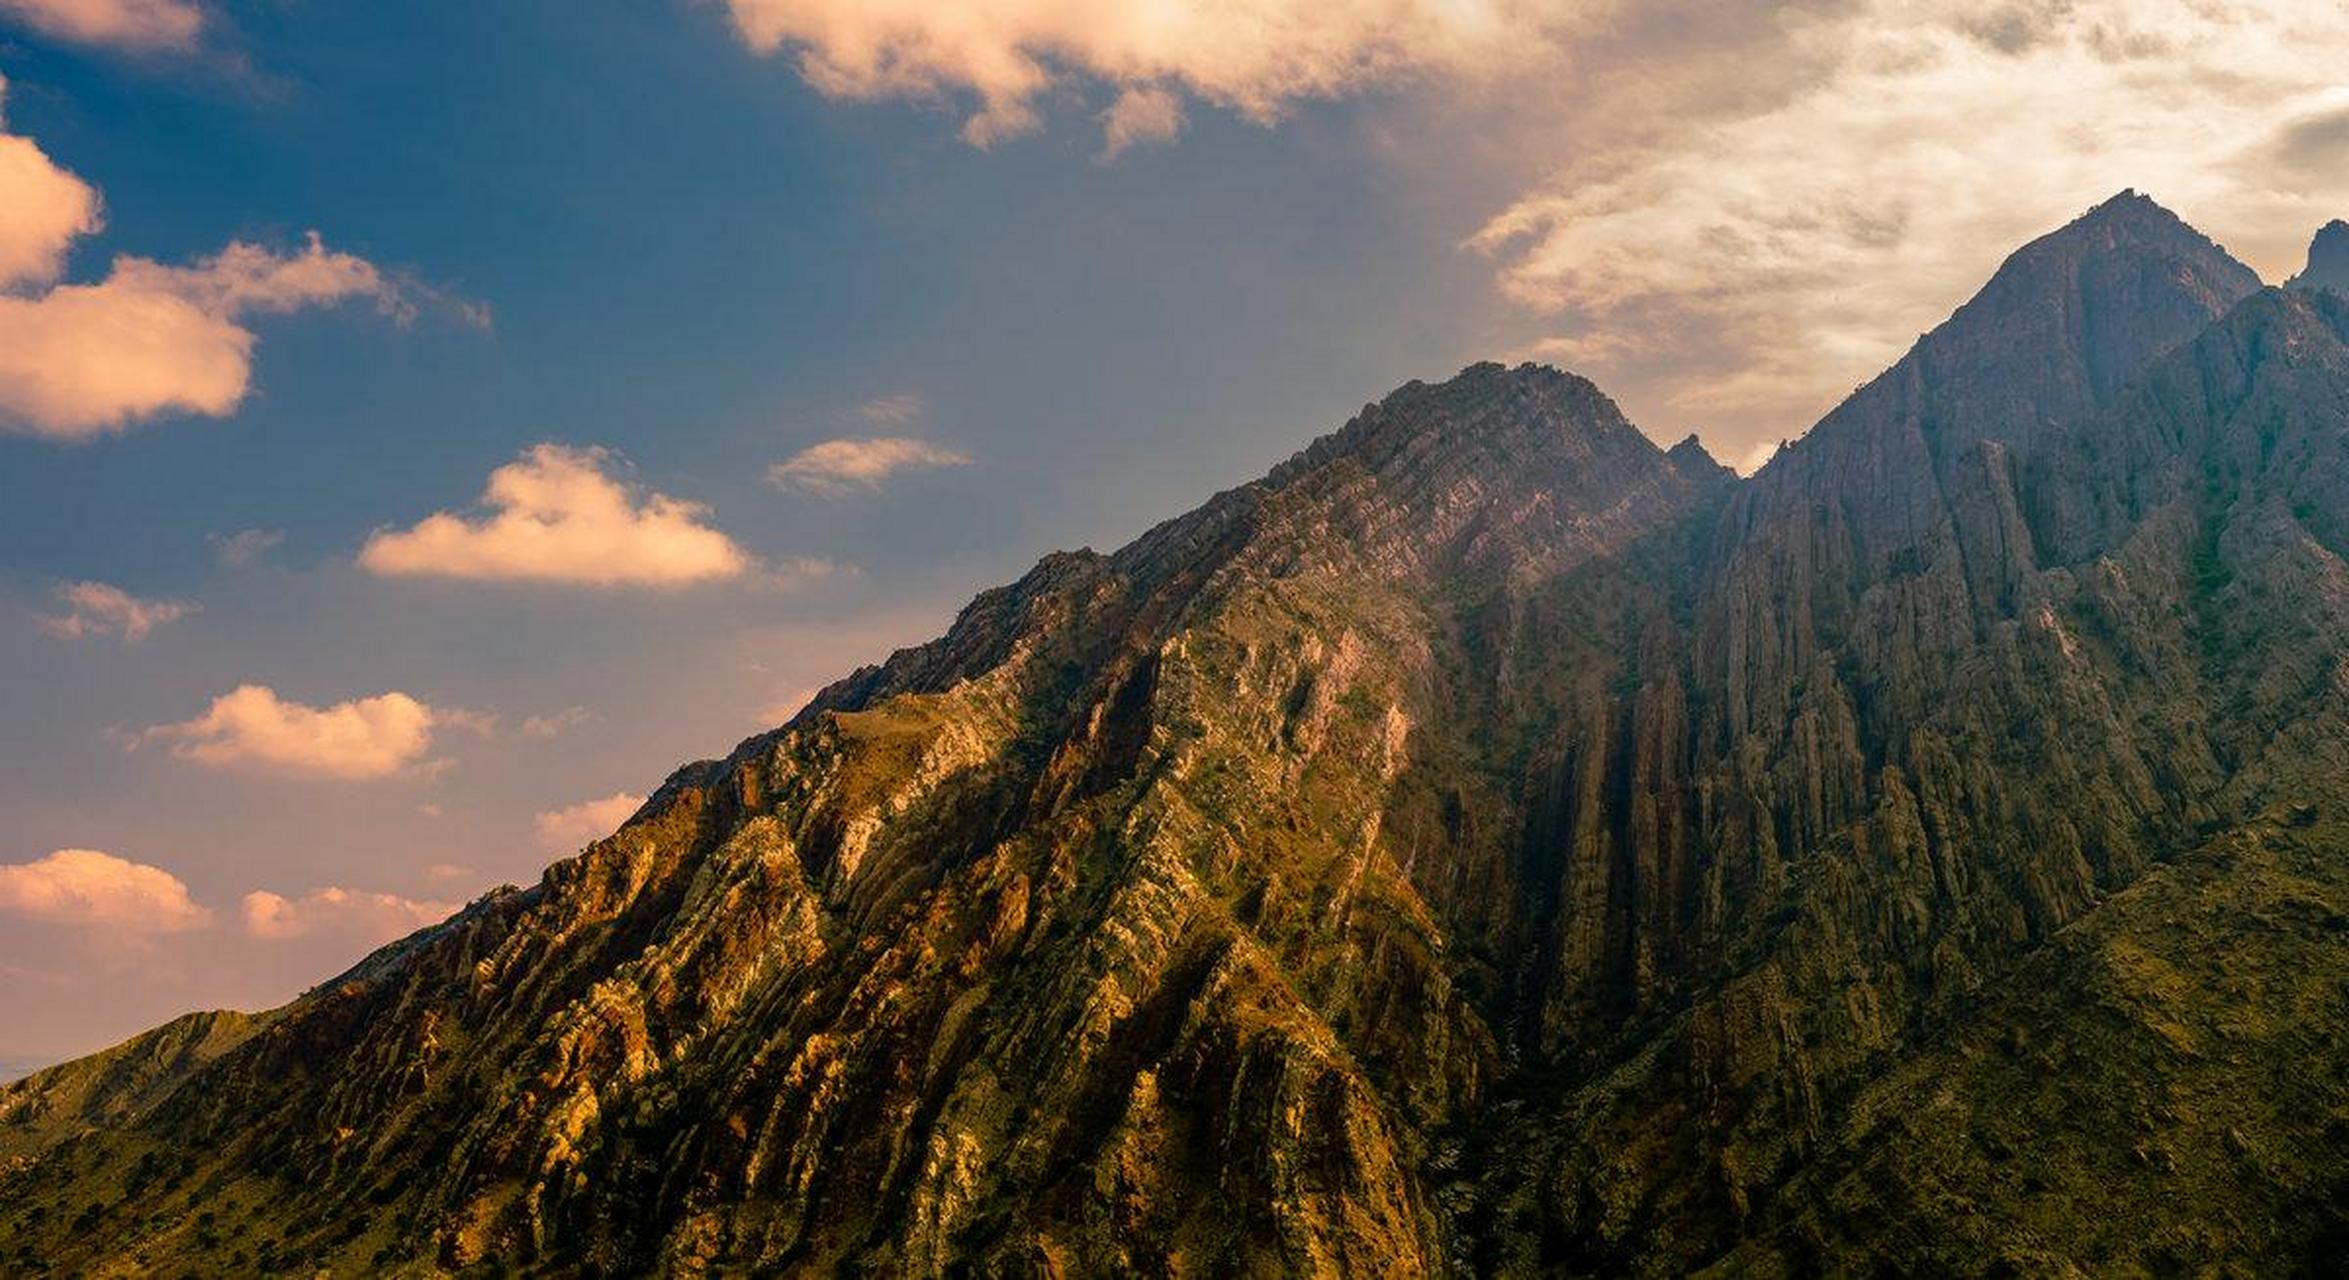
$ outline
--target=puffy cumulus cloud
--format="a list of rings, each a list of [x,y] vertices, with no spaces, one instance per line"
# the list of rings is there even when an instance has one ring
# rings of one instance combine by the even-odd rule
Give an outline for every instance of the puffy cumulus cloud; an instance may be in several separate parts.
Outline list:
[[[170,266],[130,256],[116,258],[106,278],[95,284],[62,285],[33,296],[0,295],[0,422],[53,439],[80,440],[122,429],[137,421],[173,411],[223,417],[242,404],[249,387],[256,335],[243,323],[253,315],[281,313],[368,297],[390,312],[402,309],[399,290],[365,259],[327,249],[314,234],[303,248],[287,254],[239,241],[191,266]]]
[[[68,611],[40,618],[42,627],[55,635],[66,638],[113,635],[128,643],[139,641],[155,628],[183,618],[198,610],[196,605],[187,602],[136,597],[118,587],[101,582],[87,581],[62,584],[55,593]]]
[[[609,451],[542,443],[492,473],[475,515],[439,512],[406,530],[379,530],[364,544],[359,563],[373,573],[388,576],[436,576],[478,580],[537,581],[598,586],[668,586],[740,576],[753,568],[753,559],[723,533],[706,523],[706,507],[655,493],[640,498],[613,471]]]
[[[623,792],[537,814],[533,820],[533,828],[540,847],[549,853],[567,853],[612,833],[643,805],[645,797]]]
[[[73,242],[101,228],[101,203],[97,190],[56,164],[31,139],[5,132],[5,118],[0,116],[0,289],[43,284],[56,277]],[[0,76],[0,100],[4,100],[7,80]]]
[[[1069,80],[1091,80],[1159,96],[1137,100],[1124,115],[1130,144],[1171,126],[1167,108],[1186,95],[1258,120],[1272,120],[1293,102],[1350,95],[1378,85],[1434,75],[1477,74],[1524,63],[1570,15],[1613,7],[1601,0],[1221,0],[1212,4],[1161,0],[854,0],[726,0],[738,32],[754,51],[791,54],[801,74],[822,93],[847,98],[967,94],[979,104],[962,129],[966,139],[981,147],[1038,127],[1038,100]],[[1112,150],[1120,113],[1112,109]]]
[[[194,47],[206,22],[202,8],[185,0],[0,0],[0,13],[58,39],[136,51],[183,50]]]
[[[350,780],[385,778],[426,763],[436,726],[472,727],[477,718],[472,713],[438,710],[403,692],[390,692],[314,708],[282,697],[265,685],[245,685],[215,699],[203,715],[182,722],[151,727],[136,736],[133,743],[166,742],[175,757],[210,766],[247,766],[291,775]]]
[[[136,935],[179,932],[200,928],[209,923],[210,913],[191,899],[187,885],[162,869],[94,850],[65,849],[26,864],[0,865],[0,911],[50,923],[99,929]]]
[[[1730,43],[1694,48],[1665,41],[1568,91],[1572,147],[1551,178],[1500,211],[1470,242],[1496,259],[1506,294],[1551,316],[1550,348],[1644,409],[1705,421],[1742,446],[1806,422],[1947,315],[2016,246],[2128,186],[2149,192],[2274,276],[2283,273],[2317,224],[2349,207],[2349,164],[2340,163],[2348,106],[2349,14],[2336,0],[2110,0],[1857,0],[1842,4],[1781,3]]]
[[[902,437],[837,438],[813,445],[768,469],[769,482],[781,487],[832,496],[878,490],[891,475],[906,470],[970,465],[971,456],[916,438]]]
[[[7,132],[0,122],[0,428],[65,440],[85,440],[170,411],[224,417],[242,404],[249,387],[256,336],[247,320],[363,298],[404,319],[412,309],[405,290],[364,259],[327,249],[315,234],[291,253],[238,241],[190,265],[173,266],[134,256],[118,256],[97,283],[55,283],[74,241],[101,229],[99,193],[55,163],[30,139]],[[108,6],[56,5],[61,10]]]
[[[288,939],[322,935],[357,939],[371,945],[387,942],[449,918],[462,904],[411,899],[387,893],[361,892],[331,885],[292,899],[264,889],[245,894],[241,906],[242,923],[247,934],[262,939]]]

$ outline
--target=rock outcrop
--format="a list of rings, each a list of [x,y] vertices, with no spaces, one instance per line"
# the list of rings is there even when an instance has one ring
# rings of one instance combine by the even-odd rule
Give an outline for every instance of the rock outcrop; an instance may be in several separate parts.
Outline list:
[[[76,1094],[0,1183],[0,1226],[24,1270],[398,1273],[1599,1274],[2317,1270],[2349,1244],[2349,960],[2349,301],[2274,289],[2147,199],[2126,194],[2016,254],[1976,299],[1749,481],[1689,443],[1659,451],[1589,382],[1545,368],[1486,365],[1395,392],[1270,474],[1109,553],[1060,554],[968,607],[944,637],[830,686],[788,725],[675,774],[617,834],[226,1037],[107,1103]],[[0,1127],[91,1070],[69,1065],[0,1091]]]

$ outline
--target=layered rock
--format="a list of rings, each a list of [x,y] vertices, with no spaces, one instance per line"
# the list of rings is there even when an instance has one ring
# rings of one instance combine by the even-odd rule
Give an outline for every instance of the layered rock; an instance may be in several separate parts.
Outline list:
[[[968,607],[944,637],[827,688],[791,724],[675,774],[613,838],[386,951],[151,1084],[43,1130],[0,1205],[27,1263],[128,1272],[138,1256],[224,1270],[1124,1274],[1953,1270],[2306,1265],[2340,1242],[2341,1163],[2308,1154],[2349,1129],[2342,988],[2326,943],[2349,896],[2339,816],[2349,778],[2349,309],[2324,293],[2275,291],[2148,200],[2127,194],[2017,254],[1978,297],[1749,482],[1687,443],[1659,451],[1587,381],[1527,365],[1404,387],[1270,474],[1109,554],[1061,554]],[[2148,1194],[2173,1173],[2196,1180],[2149,1231],[2075,1222],[2104,1176]],[[60,1090],[56,1071],[0,1092],[0,1119]],[[2080,1090],[2153,1100],[2058,1106]],[[2211,1190],[2264,1171],[2257,1195]]]

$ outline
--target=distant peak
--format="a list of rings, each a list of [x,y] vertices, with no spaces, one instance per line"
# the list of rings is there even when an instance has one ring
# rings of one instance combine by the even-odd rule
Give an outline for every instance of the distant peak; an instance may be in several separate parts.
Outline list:
[[[2290,283],[2295,287],[2327,289],[2349,297],[2349,222],[2337,219],[2328,223],[2317,232],[2311,243],[2306,269]]]
[[[1668,451],[1666,457],[1683,473],[1693,479],[1734,475],[1733,471],[1724,465],[1707,450],[1696,433],[1692,432]]]

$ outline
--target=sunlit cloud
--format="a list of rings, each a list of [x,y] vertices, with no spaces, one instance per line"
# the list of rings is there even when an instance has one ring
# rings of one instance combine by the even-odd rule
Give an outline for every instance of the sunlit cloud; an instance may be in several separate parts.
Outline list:
[[[175,757],[213,767],[239,766],[296,776],[348,780],[385,778],[430,765],[427,759],[437,727],[478,728],[474,713],[437,709],[407,694],[395,691],[315,708],[283,697],[264,685],[245,685],[215,699],[204,714],[184,722],[154,726],[133,737],[133,745],[163,741]]]
[[[32,139],[6,132],[4,116],[0,116],[0,290],[48,283],[59,274],[72,243],[102,227],[101,203],[97,190],[53,162]],[[8,82],[0,76],[0,99],[4,99]]]
[[[206,23],[203,9],[187,0],[0,0],[0,15],[12,18],[51,37],[77,43],[136,51],[183,50],[194,47]]]
[[[245,894],[240,907],[244,931],[253,937],[273,940],[325,935],[354,939],[371,945],[387,942],[449,918],[462,904],[406,898],[388,893],[358,891],[330,885],[292,899],[264,889]]]
[[[111,635],[133,644],[158,627],[181,619],[197,611],[198,606],[184,601],[140,598],[107,583],[91,581],[62,584],[55,593],[67,612],[41,617],[42,628],[61,638],[79,638]]]
[[[47,923],[140,934],[183,932],[208,924],[211,914],[192,900],[186,884],[162,869],[94,850],[64,849],[29,863],[0,865],[0,911]]]
[[[755,561],[729,538],[706,522],[707,507],[654,493],[640,497],[614,473],[616,461],[608,451],[542,443],[492,473],[476,514],[438,512],[407,530],[378,530],[366,543],[358,560],[367,570],[383,576],[432,576],[491,581],[534,581],[596,586],[670,586],[735,577],[752,570]]]
[[[968,455],[921,439],[907,437],[836,438],[809,447],[768,469],[769,482],[781,487],[830,496],[877,491],[890,476],[906,470],[967,466],[974,460]]]
[[[0,122],[0,429],[69,441],[87,440],[169,412],[224,417],[241,406],[249,390],[257,336],[246,324],[256,316],[283,314],[362,298],[403,319],[415,308],[410,292],[363,258],[328,249],[314,232],[300,249],[281,251],[239,240],[189,265],[175,266],[121,254],[95,284],[57,282],[73,243],[101,229],[100,198],[91,186],[54,163],[31,139],[7,132]]]
[[[826,95],[854,99],[955,96],[976,101],[961,131],[967,141],[983,147],[1040,127],[1040,102],[1056,90],[1088,80],[1153,95],[1106,119],[1110,149],[1171,134],[1184,96],[1267,123],[1298,102],[1352,95],[1377,86],[1438,75],[1478,75],[1527,62],[1567,16],[1612,6],[1571,0],[1233,0],[1216,4],[1170,4],[1141,0],[978,0],[943,5],[927,0],[726,0],[740,36],[755,52],[790,54],[803,78]]]
[[[567,853],[612,833],[643,805],[645,797],[623,792],[536,814],[533,820],[533,830],[541,850],[552,853]]]
[[[1169,142],[1179,135],[1184,125],[1185,115],[1181,98],[1172,92],[1154,87],[1138,86],[1124,90],[1100,117],[1105,137],[1100,159],[1112,161],[1136,145]]]

